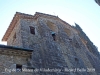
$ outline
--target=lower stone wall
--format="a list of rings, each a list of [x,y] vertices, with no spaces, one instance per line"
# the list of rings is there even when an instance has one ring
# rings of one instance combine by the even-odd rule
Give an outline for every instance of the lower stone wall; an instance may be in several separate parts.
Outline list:
[[[32,72],[23,71],[23,69],[21,72],[20,70],[16,72],[17,67],[18,68],[22,68],[21,67],[24,69],[27,67],[27,57],[15,56],[8,55],[4,55],[0,54],[0,75],[32,75]],[[16,67],[18,66],[16,65],[22,65],[20,66]]]

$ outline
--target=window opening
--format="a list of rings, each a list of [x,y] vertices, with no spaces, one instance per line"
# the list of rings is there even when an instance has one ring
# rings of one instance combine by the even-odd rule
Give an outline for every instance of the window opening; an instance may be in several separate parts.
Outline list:
[[[13,37],[13,42],[16,38],[16,32]]]
[[[75,45],[76,48],[80,48],[80,46],[78,42],[76,42]]]
[[[31,26],[30,27],[30,33],[35,35],[35,28]]]
[[[16,72],[21,72],[22,70],[22,65],[18,64],[16,64]]]
[[[54,41],[56,40],[56,36],[55,32],[52,32],[52,36]]]
[[[72,39],[69,38],[69,41],[72,42]]]
[[[78,58],[75,58],[75,61],[78,61]]]

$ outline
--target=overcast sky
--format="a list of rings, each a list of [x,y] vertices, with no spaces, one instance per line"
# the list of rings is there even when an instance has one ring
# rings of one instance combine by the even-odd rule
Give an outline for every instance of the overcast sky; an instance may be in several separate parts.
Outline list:
[[[16,11],[28,14],[30,14],[34,15],[36,11],[37,12],[40,12],[48,14],[55,15],[59,17],[63,20],[67,22],[72,25],[74,25],[74,22],[80,25],[80,26],[90,39],[98,48],[99,52],[100,50],[100,44],[99,46],[100,42],[100,6],[97,5],[94,0],[0,0],[0,40],[1,40],[10,23],[11,22],[13,17],[16,12]],[[0,42],[0,44],[4,44],[6,43]]]

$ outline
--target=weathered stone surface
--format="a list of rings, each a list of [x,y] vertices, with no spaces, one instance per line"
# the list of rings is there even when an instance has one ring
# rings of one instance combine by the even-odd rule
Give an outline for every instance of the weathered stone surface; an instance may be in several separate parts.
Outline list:
[[[24,72],[23,70],[21,72],[16,72],[16,70],[17,69],[16,66],[18,64],[22,65],[22,67],[24,69],[27,68],[28,65],[27,63],[28,61],[27,60],[31,58],[29,56],[23,56],[23,55],[20,55],[18,56],[18,55],[14,55],[12,53],[9,54],[5,52],[5,53],[2,54],[0,53],[0,75],[32,75],[32,73]],[[0,48],[0,52],[2,50],[2,48]],[[7,50],[9,50],[10,53],[10,50],[8,49]],[[22,52],[22,51],[19,51],[19,52]],[[26,66],[26,67],[23,66]],[[6,49],[6,48],[5,48]]]
[[[10,35],[7,41],[8,43],[8,45],[15,46],[32,49],[34,50],[32,56],[31,63],[33,67],[34,65],[35,70],[38,69],[59,69],[62,71],[56,72],[46,72],[42,71],[34,72],[33,75],[99,75],[100,73],[100,55],[98,51],[88,38],[82,31],[78,26],[77,24],[76,27],[74,27],[63,21],[59,18],[55,16],[49,15],[47,14],[37,13],[33,16],[31,16],[31,17],[26,14],[21,14],[19,13],[21,16],[18,21],[15,26]],[[30,30],[30,26],[34,27],[36,29],[34,30],[35,34],[31,34]],[[74,73],[74,71],[65,71],[65,69],[76,69]],[[87,68],[88,69],[95,69],[95,71],[88,72]],[[13,37],[16,32],[16,37],[14,42],[13,39],[14,39]],[[54,35],[51,34],[53,33]],[[83,69],[85,70],[82,70]]]
[[[29,49],[21,48],[12,46],[0,45],[0,75],[18,75],[16,74],[20,75],[24,75],[22,74],[27,75],[32,75],[32,71],[31,73],[29,73],[22,70],[25,69],[29,67],[30,67],[30,65],[27,63],[30,62],[30,64],[31,64],[31,60],[30,60],[32,53],[33,50]],[[20,72],[16,72],[17,69],[20,69]],[[31,65],[31,66],[31,67],[33,66]]]

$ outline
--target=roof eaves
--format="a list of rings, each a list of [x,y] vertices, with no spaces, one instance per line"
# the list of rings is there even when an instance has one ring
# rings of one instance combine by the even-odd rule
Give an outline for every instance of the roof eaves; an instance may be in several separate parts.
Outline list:
[[[3,36],[2,41],[7,41],[11,33],[17,22],[20,18],[32,19],[36,19],[41,16],[53,18],[56,18],[57,20],[58,16],[51,15],[43,13],[37,12],[36,11],[35,15],[26,14],[24,13],[16,12],[16,13],[13,18],[7,30],[6,31],[5,35]]]
[[[4,48],[9,49],[19,50],[23,51],[32,52],[34,50],[32,49],[26,48],[22,48],[13,46],[1,45],[0,44],[0,48]]]
[[[20,16],[19,15],[17,12],[16,13],[13,18],[7,30],[6,31],[6,32],[3,37],[2,40],[3,41],[7,41],[7,39],[8,39],[11,32],[15,26],[17,22],[18,21]]]

